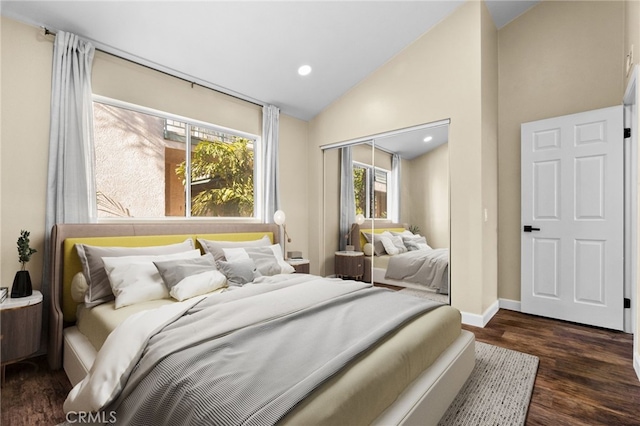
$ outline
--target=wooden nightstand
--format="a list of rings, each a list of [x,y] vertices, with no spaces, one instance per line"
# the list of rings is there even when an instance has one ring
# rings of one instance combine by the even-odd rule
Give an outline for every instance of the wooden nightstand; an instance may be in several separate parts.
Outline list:
[[[310,272],[310,263],[309,259],[288,259],[285,261],[295,268],[295,273],[302,273],[309,274]]]
[[[31,296],[20,298],[7,298],[0,306],[0,323],[1,332],[0,336],[1,356],[1,379],[4,383],[5,365],[25,359],[39,350],[41,339],[42,305],[43,296],[40,291],[34,290]]]
[[[364,272],[364,253],[356,251],[337,251],[335,254],[335,272],[337,277],[342,278],[348,277],[356,279],[362,279]]]

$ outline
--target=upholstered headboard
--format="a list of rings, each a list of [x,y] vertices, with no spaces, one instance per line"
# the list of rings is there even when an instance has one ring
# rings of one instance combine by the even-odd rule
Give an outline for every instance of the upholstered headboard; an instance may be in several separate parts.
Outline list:
[[[76,242],[99,246],[139,247],[178,243],[190,238],[195,242],[197,238],[212,240],[243,241],[258,239],[267,234],[274,244],[279,242],[279,226],[272,224],[247,224],[213,223],[190,223],[160,224],[145,223],[137,224],[62,224],[54,226],[52,231],[51,248],[52,265],[50,275],[51,294],[48,357],[51,368],[59,369],[62,365],[63,326],[74,323],[77,304],[71,297],[71,282],[74,275],[82,269],[75,247]]]

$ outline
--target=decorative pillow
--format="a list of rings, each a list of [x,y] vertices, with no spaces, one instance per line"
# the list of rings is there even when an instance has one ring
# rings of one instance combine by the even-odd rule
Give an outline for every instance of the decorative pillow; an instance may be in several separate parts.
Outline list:
[[[368,243],[374,244],[373,245],[373,251],[376,256],[380,256],[385,254],[386,252],[382,242],[381,237],[380,235],[376,234],[367,233],[363,232],[363,234]]]
[[[427,243],[425,237],[419,235],[415,235],[412,237],[403,237],[403,242],[409,251],[424,249],[432,249]]]
[[[265,247],[272,244],[269,236],[265,235],[261,239],[246,241],[217,241],[202,239],[198,239],[198,241],[206,253],[211,253],[216,261],[225,260],[224,249],[227,248],[261,247]]]
[[[153,262],[159,273],[165,285],[169,291],[182,280],[189,276],[218,269],[212,254],[208,253],[204,255],[196,258],[168,260]]]
[[[291,273],[295,272],[295,268],[283,260],[282,249],[279,244],[274,244],[267,247],[230,248],[224,248],[225,257],[229,261],[235,261],[245,259],[252,259],[255,263],[257,271],[262,275],[268,276]]]
[[[390,232],[386,231],[380,234],[381,241],[387,254],[391,255],[395,255],[406,252],[408,250],[403,243],[401,237],[397,236],[393,236]]]
[[[394,235],[391,233],[387,231],[386,231],[382,234],[390,239],[392,244],[398,249],[398,253],[403,253],[408,251],[405,245],[404,245],[402,237]]]
[[[373,245],[370,243],[366,243],[363,248],[363,253],[364,251],[365,256],[373,256],[374,252],[373,251]]]
[[[82,265],[83,272],[89,287],[85,295],[84,302],[87,307],[93,307],[114,299],[114,298],[102,259],[104,257],[114,257],[144,255],[157,255],[170,254],[184,252],[194,249],[193,241],[190,238],[181,243],[161,246],[139,247],[112,247],[92,246],[84,244],[76,244],[75,246]]]
[[[197,258],[201,256],[199,249],[186,252],[153,256],[138,256],[104,257],[103,262],[115,299],[115,309],[145,301],[168,298],[169,294],[157,268],[153,262],[180,259]]]
[[[220,271],[226,278],[229,284],[239,286],[252,282],[257,275],[259,275],[256,269],[255,262],[250,258],[248,259],[242,259],[234,261],[226,261],[222,260],[217,262]]]
[[[227,286],[227,279],[221,272],[217,270],[211,270],[193,275],[187,276],[174,286],[173,286],[169,292],[170,296],[176,300],[181,301],[217,290]]]
[[[216,290],[226,285],[226,277],[221,273],[217,269],[216,263],[212,255],[209,253],[197,258],[181,259],[161,261],[153,262],[157,269],[165,285],[169,291],[170,296],[179,301],[180,301]]]
[[[77,303],[84,303],[85,295],[89,287],[85,277],[82,272],[78,272],[73,278],[71,284],[71,296],[73,301]]]

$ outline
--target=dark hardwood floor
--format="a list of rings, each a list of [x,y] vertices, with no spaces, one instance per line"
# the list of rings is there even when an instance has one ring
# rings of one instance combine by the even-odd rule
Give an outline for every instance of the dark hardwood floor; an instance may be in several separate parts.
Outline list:
[[[632,361],[632,335],[586,326],[538,317],[501,309],[485,328],[462,326],[476,334],[476,340],[538,356],[540,361],[527,418],[526,425],[640,425],[640,382],[634,371]]]
[[[632,367],[632,335],[532,316],[501,309],[485,328],[462,326],[476,334],[476,340],[539,356],[540,362],[527,419],[527,425],[640,425],[640,383]],[[53,372],[48,369],[45,357],[37,357],[28,362],[6,366],[6,380],[1,392],[1,424],[14,426],[25,425],[55,425],[65,420],[62,405],[71,386],[62,370]]]

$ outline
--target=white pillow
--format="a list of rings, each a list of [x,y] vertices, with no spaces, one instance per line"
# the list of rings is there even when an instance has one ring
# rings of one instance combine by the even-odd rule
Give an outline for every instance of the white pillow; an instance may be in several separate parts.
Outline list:
[[[416,250],[429,250],[433,249],[427,244],[426,238],[418,234],[411,237],[403,237],[403,242],[407,248],[407,249],[411,251]]]
[[[402,253],[407,252],[407,248],[403,242],[402,237],[394,235],[387,231],[386,231],[381,234],[381,240],[386,252],[390,255],[396,255]]]
[[[205,272],[188,276],[172,287],[170,293],[171,297],[179,301],[185,300],[189,298],[208,293],[223,287],[226,285],[227,279],[219,270],[212,270]]]
[[[169,294],[153,261],[160,261],[200,257],[200,250],[191,250],[186,252],[164,255],[109,257],[103,257],[104,266],[115,298],[115,309],[145,301],[168,298]]]
[[[399,232],[391,231],[391,234],[395,236],[406,237],[410,237],[418,234],[413,234],[412,232],[408,230],[403,230],[405,231]]]
[[[384,235],[380,235],[380,240],[385,250],[388,255],[395,255],[399,254],[399,249],[394,245],[389,236]]]
[[[227,261],[234,262],[241,260],[251,259],[255,261],[256,268],[260,274],[268,276],[278,274],[286,274],[295,272],[295,268],[285,261],[282,254],[282,247],[278,244],[274,244],[267,247],[228,248],[223,249]]]

